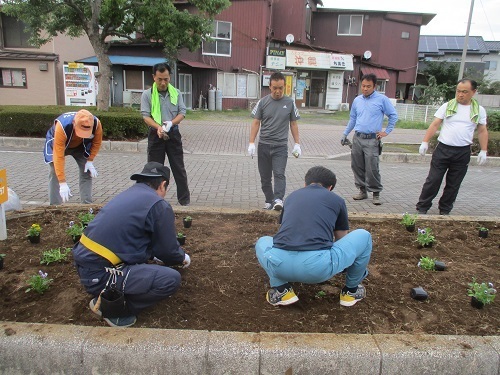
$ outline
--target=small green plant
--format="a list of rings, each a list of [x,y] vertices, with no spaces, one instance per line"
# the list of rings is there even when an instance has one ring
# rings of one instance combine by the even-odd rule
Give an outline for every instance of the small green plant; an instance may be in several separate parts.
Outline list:
[[[489,229],[483,226],[478,226],[478,230],[483,232],[487,231],[485,232],[489,231]]]
[[[71,248],[54,248],[56,249],[51,249],[43,252],[42,255],[41,259],[40,264],[44,264],[49,265],[50,263],[59,262],[67,260],[67,255],[71,252]]]
[[[425,246],[433,243],[436,242],[435,239],[434,234],[433,236],[432,231],[430,228],[426,228],[422,229],[418,228],[417,238],[416,240],[420,245]]]
[[[186,216],[184,219],[184,221],[192,221],[192,217],[190,216]]]
[[[177,234],[177,238],[181,238],[185,237],[184,233],[182,232],[178,232]]]
[[[72,237],[73,238],[77,237],[82,235],[84,229],[82,224],[76,223],[74,221],[70,221],[69,224],[68,229],[67,227],[66,233]]]
[[[27,236],[30,237],[34,237],[39,236],[42,230],[41,226],[38,224],[35,223],[31,225],[31,226],[27,231]]]
[[[326,292],[321,290],[319,291],[315,294],[315,298],[321,299],[322,298],[326,297]]]
[[[418,215],[416,214],[410,214],[407,212],[406,211],[403,215],[401,222],[402,225],[407,226],[415,225],[416,219],[417,221]]]
[[[53,279],[48,279],[48,274],[43,272],[42,270],[39,270],[38,274],[36,275],[31,276],[27,283],[30,287],[26,290],[26,294],[27,293],[31,291],[34,291],[40,294],[42,294],[46,291],[47,291],[53,281]]]
[[[83,227],[86,227],[95,217],[94,213],[92,208],[89,208],[89,211],[86,213],[82,213],[78,214],[78,218],[80,221]]]
[[[426,270],[435,270],[435,259],[433,259],[429,257],[421,257],[421,258],[418,264],[419,267]]]
[[[497,292],[492,283],[487,284],[484,282],[480,283],[479,284],[473,276],[472,282],[468,284],[471,289],[468,289],[468,295],[476,298],[480,302],[485,305],[493,302],[495,298]]]
[[[5,258],[6,256],[6,254],[0,254],[0,260]]]

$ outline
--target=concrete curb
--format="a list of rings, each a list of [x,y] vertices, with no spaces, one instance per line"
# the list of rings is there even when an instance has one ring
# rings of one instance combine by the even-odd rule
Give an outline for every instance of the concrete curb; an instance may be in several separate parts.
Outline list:
[[[0,322],[0,351],[1,355],[0,374],[48,374],[52,373],[85,374],[151,374],[168,373],[180,375],[205,374],[403,374],[473,374],[496,375],[500,372],[500,338],[495,336],[479,337],[461,336],[407,335],[359,335],[276,333],[256,333],[152,329],[121,329],[101,327],[75,326],[45,324]]]
[[[500,375],[500,336],[416,335],[322,334],[315,333],[231,332],[138,328],[122,329],[103,327],[7,322],[0,322],[0,374],[48,374],[52,373],[87,374],[115,374],[119,373],[146,374],[168,373],[181,375],[204,374],[383,374],[447,374],[452,375],[471,374]],[[255,210],[216,208],[185,207],[175,210],[177,214],[210,213],[248,213]],[[500,221],[500,217],[481,217],[425,215],[426,220],[443,220]],[[402,218],[399,214],[368,214],[350,214],[350,219],[379,220]],[[7,219],[34,214],[48,210],[60,210],[62,207],[44,207],[31,210],[9,213]],[[69,209],[80,209],[89,205],[65,205]],[[278,215],[274,212],[261,211],[271,215]]]
[[[101,150],[106,151],[129,152],[134,152],[147,153],[147,138],[138,142],[116,141],[111,141],[107,140],[102,142]],[[422,163],[429,164],[432,156],[429,154],[422,156],[418,154],[408,153],[399,153],[383,152],[380,158],[381,162],[394,163]],[[0,147],[29,148],[43,149],[45,142],[44,138],[3,137],[2,137],[0,137]],[[327,160],[350,160],[350,152],[345,153],[325,156]],[[483,167],[500,167],[500,157],[488,157],[487,163]],[[471,163],[476,163],[473,156]]]

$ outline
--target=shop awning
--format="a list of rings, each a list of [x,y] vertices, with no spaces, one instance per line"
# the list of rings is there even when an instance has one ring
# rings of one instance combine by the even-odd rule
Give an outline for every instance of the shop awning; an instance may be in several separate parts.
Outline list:
[[[375,74],[377,78],[378,79],[382,79],[389,80],[390,78],[389,73],[384,69],[372,67],[362,67],[361,70],[363,75],[368,74]]]
[[[151,67],[156,64],[161,63],[165,63],[167,58],[161,57],[155,57],[133,56],[112,55],[108,55],[113,65],[120,65],[143,66],[149,66]],[[87,63],[97,63],[97,57],[95,56],[77,60],[76,62]]]
[[[179,61],[193,68],[206,69],[217,69],[217,68],[207,64],[199,62],[194,61],[184,60],[180,59]]]

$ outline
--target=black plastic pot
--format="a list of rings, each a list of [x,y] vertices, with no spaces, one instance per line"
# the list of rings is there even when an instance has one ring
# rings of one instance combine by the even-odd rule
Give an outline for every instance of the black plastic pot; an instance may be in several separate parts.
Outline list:
[[[429,242],[431,243],[425,244],[422,246],[425,248],[431,248],[433,246],[433,242]]]
[[[190,228],[192,224],[192,220],[186,220],[184,217],[183,222],[184,229],[185,228]]]
[[[40,235],[36,236],[28,236],[29,241],[34,244],[36,244],[40,242]]]
[[[179,243],[181,246],[185,244],[186,238],[186,236],[182,237],[177,237],[177,239]]]
[[[446,264],[444,262],[440,261],[435,261],[434,269],[437,271],[442,271],[446,270]]]
[[[4,262],[4,258],[0,258],[0,270],[3,269]]]
[[[483,303],[475,298],[477,297],[472,296],[471,299],[471,306],[475,307],[473,308],[482,309],[484,307],[484,303]]]
[[[81,237],[81,235],[76,235],[78,236],[72,236],[72,239],[75,244],[78,242],[79,242],[79,241]]]
[[[479,230],[479,237],[483,238],[487,238],[488,236],[488,232],[490,231],[486,230]]]
[[[405,225],[406,230],[409,232],[414,232],[415,230],[415,224],[411,224],[413,225]]]
[[[411,289],[410,294],[411,298],[415,299],[416,300],[426,300],[428,297],[428,295],[426,291],[421,287],[416,287]]]

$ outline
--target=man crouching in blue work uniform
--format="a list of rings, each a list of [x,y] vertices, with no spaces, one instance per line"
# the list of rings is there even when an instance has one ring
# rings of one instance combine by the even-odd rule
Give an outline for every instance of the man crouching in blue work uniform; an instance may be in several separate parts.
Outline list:
[[[157,162],[148,162],[142,172],[131,176],[137,183],[111,200],[96,216],[89,224],[79,242],[73,247],[73,256],[81,282],[88,292],[94,297],[89,304],[92,311],[104,319],[111,327],[128,327],[135,323],[138,312],[174,294],[180,286],[181,276],[177,270],[155,264],[146,263],[155,256],[167,266],[182,265],[183,269],[190,265],[190,257],[180,246],[176,237],[175,218],[171,205],[164,200],[169,183],[170,169]],[[105,317],[100,308],[102,291],[110,287],[110,280],[113,287],[124,295],[127,314],[116,317]]]
[[[274,237],[266,236],[259,239],[255,245],[257,258],[269,277],[271,289],[267,292],[266,299],[272,305],[288,305],[297,302],[298,298],[289,282],[299,282],[309,284],[321,283],[346,269],[346,281],[340,295],[340,306],[352,306],[366,296],[365,288],[361,283],[368,273],[367,267],[372,249],[372,238],[370,233],[362,228],[349,232],[347,209],[344,200],[332,191],[336,184],[336,176],[332,171],[321,166],[310,168],[305,177],[305,187],[291,193],[285,201],[281,219],[281,227]]]

